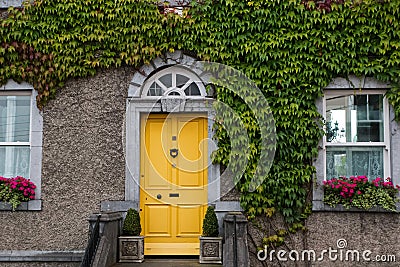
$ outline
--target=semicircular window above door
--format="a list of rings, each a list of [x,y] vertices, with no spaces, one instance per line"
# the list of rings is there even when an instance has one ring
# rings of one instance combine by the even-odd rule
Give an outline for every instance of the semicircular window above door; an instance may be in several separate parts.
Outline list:
[[[142,97],[159,97],[163,96],[178,97],[194,97],[192,98],[201,97],[205,97],[206,95],[205,87],[199,78],[192,72],[186,69],[177,66],[173,66],[160,71],[150,77],[146,82],[143,88]]]

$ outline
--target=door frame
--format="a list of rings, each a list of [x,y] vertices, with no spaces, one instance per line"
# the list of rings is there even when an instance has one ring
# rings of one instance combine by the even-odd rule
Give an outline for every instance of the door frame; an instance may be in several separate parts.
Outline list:
[[[125,132],[122,137],[125,142],[124,148],[126,165],[125,176],[125,201],[131,203],[130,207],[138,208],[140,199],[140,152],[141,116],[144,114],[163,112],[163,108],[160,99],[154,99],[143,94],[143,89],[146,83],[146,80],[154,74],[168,67],[176,66],[188,71],[192,72],[205,87],[208,82],[207,73],[203,73],[201,64],[197,62],[195,58],[186,55],[180,51],[176,51],[173,53],[166,53],[164,58],[159,57],[153,60],[150,64],[142,66],[139,70],[135,72],[129,86],[126,105]],[[212,96],[213,92],[208,92],[207,95],[184,98],[185,104],[181,106],[179,113],[192,112],[205,114],[208,118],[207,133],[208,140],[213,140],[214,134],[213,128],[215,116],[215,112],[212,106],[215,100]],[[213,186],[208,186],[208,204],[215,204],[220,201],[220,169],[219,164],[212,164],[211,158],[211,154],[216,148],[216,144],[210,141],[208,142],[208,184]]]
[[[126,144],[126,168],[125,191],[125,200],[132,201],[138,206],[140,198],[139,194],[140,190],[140,134],[142,125],[140,123],[142,114],[157,113],[162,112],[161,104],[153,100],[141,99],[128,99],[127,107]],[[184,111],[179,113],[192,112],[203,113],[208,117],[207,136],[209,140],[212,140],[214,133],[213,128],[215,113],[212,106],[213,99],[200,99],[198,100],[193,100],[186,103]],[[208,203],[214,203],[220,199],[219,165],[211,163],[211,154],[215,147],[211,142],[209,142],[207,151],[208,155],[208,184],[214,184],[208,187]]]

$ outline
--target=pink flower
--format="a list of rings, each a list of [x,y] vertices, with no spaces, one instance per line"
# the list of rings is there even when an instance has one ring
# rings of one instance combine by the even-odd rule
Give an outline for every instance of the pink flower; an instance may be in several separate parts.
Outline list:
[[[358,195],[362,194],[362,193],[359,189],[357,192]]]

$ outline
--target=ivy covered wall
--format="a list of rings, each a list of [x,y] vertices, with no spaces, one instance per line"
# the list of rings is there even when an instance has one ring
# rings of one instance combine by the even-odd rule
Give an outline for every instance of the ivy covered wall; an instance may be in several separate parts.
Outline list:
[[[249,182],[256,167],[259,153],[259,137],[257,123],[240,98],[223,88],[217,88],[217,97],[237,110],[247,129],[252,134],[248,167],[238,186],[241,196],[241,203],[250,217],[265,214],[269,216],[278,211],[290,222],[300,221],[310,208],[307,203],[315,170],[311,160],[316,156],[318,143],[322,135],[322,120],[315,106],[315,100],[323,94],[322,89],[335,77],[346,77],[350,74],[372,76],[383,81],[390,81],[394,86],[387,95],[398,116],[400,112],[399,80],[400,40],[398,0],[330,1],[321,2],[300,0],[255,0],[251,1],[217,0],[192,1],[190,8],[185,9],[182,16],[167,12],[150,0],[122,0],[118,1],[100,0],[45,0],[35,1],[24,8],[10,9],[7,18],[0,19],[0,85],[11,79],[30,82],[39,93],[38,106],[45,110],[46,103],[57,96],[57,92],[69,78],[93,76],[97,70],[125,65],[137,68],[167,51],[184,50],[196,55],[202,60],[222,63],[242,71],[256,83],[267,99],[275,117],[277,146],[273,165],[263,184],[254,192],[248,193]],[[230,142],[221,127],[217,133],[219,148],[214,160],[226,164],[229,159]]]

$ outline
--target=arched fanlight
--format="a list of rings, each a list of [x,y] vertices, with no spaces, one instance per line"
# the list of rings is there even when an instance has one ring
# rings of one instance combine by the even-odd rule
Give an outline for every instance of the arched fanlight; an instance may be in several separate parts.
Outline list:
[[[205,88],[203,84],[196,74],[184,68],[176,66],[171,67],[167,68],[160,71],[151,76],[145,83],[143,87],[142,93],[142,97],[159,97],[163,96],[176,97],[193,97],[193,98],[206,96]]]

